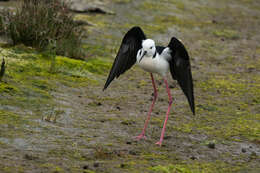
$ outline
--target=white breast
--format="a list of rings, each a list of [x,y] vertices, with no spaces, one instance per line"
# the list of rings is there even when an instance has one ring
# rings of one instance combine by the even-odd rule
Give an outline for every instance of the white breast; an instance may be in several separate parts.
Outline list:
[[[139,61],[140,59],[137,55],[137,62],[136,62],[138,66],[139,66],[146,71],[153,73],[157,73],[163,76],[167,76],[166,75],[169,69],[169,64],[167,60],[166,60],[157,53],[156,57],[155,58],[146,56],[145,55],[142,59],[140,63]]]

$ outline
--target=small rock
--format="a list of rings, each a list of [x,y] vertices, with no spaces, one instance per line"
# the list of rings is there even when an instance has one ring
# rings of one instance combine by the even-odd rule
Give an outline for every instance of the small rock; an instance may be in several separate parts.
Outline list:
[[[100,5],[100,3],[98,4],[91,1],[88,3],[85,2],[87,1],[77,0],[73,0],[72,3],[70,3],[69,9],[74,12],[79,13],[93,13],[110,14],[115,14],[114,12],[110,10],[105,7],[105,4],[101,3]],[[71,1],[67,0],[65,0],[69,2]]]
[[[194,156],[191,156],[190,159],[195,160],[198,158]]]
[[[88,169],[90,167],[88,165],[84,165],[83,168],[84,169]]]
[[[217,21],[213,19],[212,22],[212,23],[216,24],[217,22]]]
[[[208,145],[209,148],[214,149],[215,149],[215,143],[214,142],[210,142]]]
[[[126,166],[126,164],[122,163],[120,165],[121,168],[125,168]]]
[[[247,151],[245,150],[247,149],[243,148],[240,150],[244,153]]]
[[[137,155],[137,152],[136,151],[130,150],[129,153],[131,155]]]
[[[95,167],[99,167],[99,163],[97,162],[96,162],[92,165]]]
[[[25,154],[24,157],[25,159],[30,160],[34,160],[38,158],[34,156],[29,154]]]

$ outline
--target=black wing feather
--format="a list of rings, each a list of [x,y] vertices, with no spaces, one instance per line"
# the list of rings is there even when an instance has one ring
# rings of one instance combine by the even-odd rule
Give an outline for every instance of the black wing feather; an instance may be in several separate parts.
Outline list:
[[[165,48],[166,47],[160,46],[156,46],[156,50],[160,55],[162,53]]]
[[[170,42],[168,46],[171,50],[171,54],[172,58],[170,61],[170,71],[173,78],[173,79],[177,80],[181,88],[188,100],[191,109],[194,115],[195,115],[195,107],[194,100],[193,87],[193,83],[191,69],[188,52],[187,51],[184,46],[179,40],[174,37],[173,37]]]
[[[138,50],[142,48],[142,40],[144,40],[147,38],[146,37],[141,28],[137,26],[132,28],[126,33],[126,34],[123,39],[121,45],[111,69],[103,90],[105,90],[113,80],[115,77],[117,78],[122,74],[129,69],[134,65],[136,61],[136,57]]]

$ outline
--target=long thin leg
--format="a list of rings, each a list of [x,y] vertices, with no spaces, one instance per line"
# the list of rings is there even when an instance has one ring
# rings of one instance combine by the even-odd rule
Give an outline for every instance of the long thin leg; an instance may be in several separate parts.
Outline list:
[[[164,120],[163,128],[162,130],[160,139],[156,144],[161,146],[164,136],[166,126],[168,118],[170,111],[171,106],[173,101],[172,102],[172,97],[170,93],[170,90],[168,86],[168,83],[165,77],[164,81],[166,86],[167,94],[168,92],[169,104],[168,109],[166,115],[165,122]]]
[[[144,127],[140,135],[135,138],[139,140],[143,138],[146,139],[145,132],[146,129],[148,125],[148,123],[150,119],[151,113],[154,106],[155,102],[157,98],[157,91],[154,79],[152,73],[150,73],[152,81],[152,83],[154,91],[154,95],[152,104],[149,110],[147,118],[145,122]]]

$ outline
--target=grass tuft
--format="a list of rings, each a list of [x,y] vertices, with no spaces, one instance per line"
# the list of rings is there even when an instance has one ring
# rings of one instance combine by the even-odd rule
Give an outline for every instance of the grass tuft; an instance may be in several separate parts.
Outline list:
[[[55,41],[56,45],[55,44],[57,54],[75,58],[79,58],[83,56],[81,44],[82,44],[83,28],[79,27],[73,20],[73,15],[69,13],[68,4],[63,1],[55,0],[22,0],[20,6],[16,7],[15,13],[8,11],[3,12],[3,16],[0,20],[0,24],[4,30],[6,34],[10,36],[12,40],[14,45],[22,43],[27,46],[31,46],[42,50],[47,49],[49,45]]]

